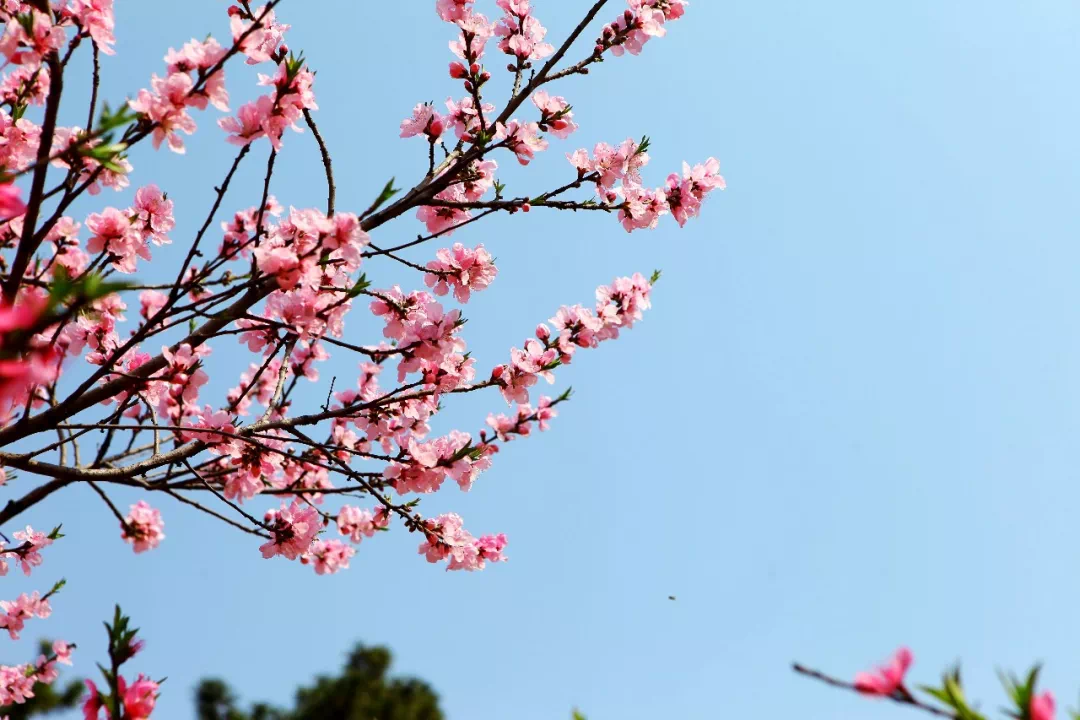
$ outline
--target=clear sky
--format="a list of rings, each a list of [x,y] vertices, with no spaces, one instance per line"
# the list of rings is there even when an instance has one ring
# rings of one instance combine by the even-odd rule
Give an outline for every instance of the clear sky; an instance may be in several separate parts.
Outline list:
[[[799,717],[807,720],[904,716],[793,676],[788,664],[795,659],[847,676],[907,643],[916,651],[915,679],[931,682],[946,664],[963,657],[971,691],[995,709],[1002,700],[992,670],[1045,660],[1045,678],[1066,703],[1080,690],[1075,613],[1080,458],[1080,256],[1078,100],[1080,9],[1065,0],[902,3],[697,0],[664,40],[561,86],[583,129],[522,171],[505,172],[511,194],[533,194],[566,181],[565,151],[647,133],[654,139],[648,181],[657,185],[683,162],[718,156],[730,185],[691,226],[626,235],[611,216],[535,212],[485,223],[452,238],[488,246],[499,258],[500,278],[468,306],[466,336],[482,367],[491,367],[562,303],[589,302],[594,288],[619,274],[663,269],[654,309],[640,327],[560,371],[557,390],[572,384],[578,392],[547,434],[511,444],[468,496],[451,489],[425,503],[429,511],[458,510],[474,532],[506,531],[511,561],[478,574],[449,574],[415,556],[417,538],[397,531],[364,543],[349,572],[323,579],[296,563],[261,560],[255,541],[159,498],[169,536],[159,550],[136,557],[118,538],[117,523],[87,487],[63,493],[27,516],[36,527],[62,520],[68,533],[30,583],[9,575],[4,596],[68,577],[52,618],[29,629],[78,641],[77,670],[88,674],[103,653],[102,619],[121,601],[150,642],[136,669],[168,677],[157,718],[189,718],[193,685],[201,675],[225,675],[245,699],[286,702],[294,685],[337,667],[354,641],[389,644],[400,670],[431,681],[453,720],[549,720],[580,706],[593,719]],[[423,142],[397,140],[397,124],[416,103],[460,92],[445,74],[451,29],[437,20],[431,1],[286,3],[280,14],[294,25],[288,40],[318,71],[319,122],[335,157],[341,209],[363,210],[391,175],[406,183],[423,172]],[[116,102],[146,84],[168,46],[227,29],[221,0],[172,3],[117,0],[118,56],[104,61],[103,96]],[[158,182],[178,204],[177,245],[155,253],[166,266],[197,228],[232,157],[211,111],[200,115],[188,157],[139,150],[134,183]],[[322,205],[322,174],[311,136],[288,136],[273,191],[285,205]],[[436,429],[477,429],[502,400],[494,394],[451,403]],[[564,36],[588,4],[580,0],[536,0],[555,40]],[[225,210],[256,204],[262,160],[249,163]],[[354,359],[329,362],[308,400],[321,403],[331,376],[355,379]],[[228,80],[237,101],[254,94],[253,72],[234,66]],[[418,225],[407,217],[375,234],[385,244],[408,239]],[[420,281],[384,264],[367,268],[377,285]],[[367,343],[378,331],[357,312],[348,337]],[[242,365],[241,347],[219,342],[214,355]],[[409,256],[424,262],[435,247]]]

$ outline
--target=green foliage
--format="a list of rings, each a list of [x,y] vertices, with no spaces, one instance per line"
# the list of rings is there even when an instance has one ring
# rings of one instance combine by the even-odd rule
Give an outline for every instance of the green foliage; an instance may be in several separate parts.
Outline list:
[[[986,720],[983,716],[973,710],[968,704],[963,691],[959,667],[945,673],[940,688],[925,686],[921,689],[954,710],[958,720]]]
[[[312,685],[297,688],[294,708],[286,710],[259,704],[245,712],[238,709],[236,698],[226,683],[219,679],[203,679],[196,691],[196,717],[200,720],[325,720],[329,718],[344,720],[442,720],[444,716],[438,705],[438,697],[425,682],[412,678],[389,678],[388,674],[393,656],[386,648],[357,645],[351,653],[340,675],[317,677]]]
[[[368,215],[374,212],[400,191],[400,188],[394,188],[395,177],[392,177],[386,184],[379,195],[364,215]]]

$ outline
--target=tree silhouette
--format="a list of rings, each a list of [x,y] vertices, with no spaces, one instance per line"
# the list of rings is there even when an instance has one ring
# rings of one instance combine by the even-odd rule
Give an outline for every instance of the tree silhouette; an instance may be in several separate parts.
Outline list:
[[[415,678],[389,678],[392,655],[385,647],[366,647],[359,643],[352,651],[340,675],[317,677],[311,686],[301,686],[296,691],[294,708],[287,710],[256,703],[247,711],[239,710],[234,694],[225,681],[214,678],[202,680],[195,692],[197,720],[326,720],[330,718],[345,720],[443,720],[444,716],[438,705],[438,697],[428,684]]]

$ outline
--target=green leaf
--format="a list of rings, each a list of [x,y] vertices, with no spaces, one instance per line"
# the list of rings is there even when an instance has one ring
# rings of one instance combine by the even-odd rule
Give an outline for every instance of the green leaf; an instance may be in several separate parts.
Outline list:
[[[348,294],[349,298],[355,298],[367,290],[372,285],[366,278],[366,274],[362,274],[361,276],[350,290]]]
[[[650,278],[650,285],[654,285],[658,282],[662,275],[662,273],[659,269],[655,269]]]
[[[380,194],[367,212],[372,213],[384,204],[391,198],[400,191],[400,188],[394,188],[393,184],[396,178],[392,177],[386,184]]]

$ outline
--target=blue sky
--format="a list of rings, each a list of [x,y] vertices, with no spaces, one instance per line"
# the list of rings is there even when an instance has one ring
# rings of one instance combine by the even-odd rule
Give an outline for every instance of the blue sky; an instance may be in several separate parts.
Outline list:
[[[893,718],[901,712],[826,689],[790,674],[792,659],[848,676],[907,642],[916,652],[915,679],[927,682],[960,657],[973,693],[995,709],[1002,699],[992,670],[1046,661],[1045,679],[1067,703],[1080,688],[1075,616],[1080,413],[1080,297],[1078,100],[1080,9],[1066,1],[873,4],[698,0],[666,39],[560,86],[583,129],[522,172],[500,159],[511,194],[534,194],[566,181],[565,151],[647,133],[654,139],[648,180],[656,185],[683,161],[719,157],[729,185],[693,224],[627,236],[611,217],[533,212],[478,225],[453,239],[484,244],[499,257],[499,280],[467,306],[467,338],[482,367],[494,365],[562,303],[588,302],[595,287],[618,275],[663,268],[652,311],[638,329],[561,369],[556,390],[572,384],[578,392],[547,434],[510,445],[468,496],[449,489],[424,507],[459,511],[475,532],[504,531],[511,561],[480,574],[449,574],[415,556],[416,538],[397,531],[364,543],[349,572],[323,579],[298,564],[261,560],[254,541],[159,499],[169,537],[158,551],[136,557],[119,541],[116,522],[87,487],[61,494],[27,516],[35,526],[63,521],[68,535],[30,582],[9,576],[5,596],[68,577],[52,618],[32,630],[78,641],[78,670],[88,674],[104,648],[100,623],[118,601],[135,617],[150,644],[136,669],[168,677],[157,718],[190,718],[191,690],[201,675],[224,675],[246,700],[287,701],[294,685],[337,667],[354,641],[389,644],[402,671],[431,681],[454,720],[547,720],[579,706],[594,719],[756,717]],[[335,157],[341,209],[362,210],[391,175],[406,183],[424,172],[423,142],[397,140],[397,124],[415,103],[459,92],[445,75],[450,35],[427,0],[380,4],[284,2],[290,42],[318,71],[319,122]],[[103,96],[116,102],[146,84],[168,46],[227,28],[220,0],[188,0],[182,12],[119,0],[117,56],[104,62]],[[197,227],[232,156],[209,111],[186,156],[137,151],[135,184],[158,182],[178,204],[177,245],[158,253],[165,268]],[[285,205],[322,205],[322,170],[310,135],[289,136],[272,191]],[[493,394],[452,403],[436,429],[477,429],[502,400]],[[537,0],[537,12],[558,39],[575,24],[586,2]],[[247,164],[225,210],[256,204],[262,170],[261,159]],[[330,376],[355,377],[352,357],[330,361],[307,400],[321,403]],[[407,240],[418,226],[407,217],[375,233],[384,244]],[[237,66],[228,72],[235,99],[254,94],[253,73]],[[373,262],[367,273],[380,285],[421,280]],[[214,361],[246,365],[238,346],[217,343]],[[349,338],[367,342],[378,329],[356,313]],[[78,90],[71,81],[70,118],[80,117]]]

